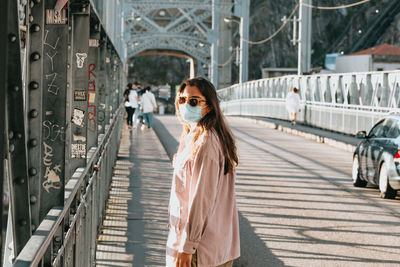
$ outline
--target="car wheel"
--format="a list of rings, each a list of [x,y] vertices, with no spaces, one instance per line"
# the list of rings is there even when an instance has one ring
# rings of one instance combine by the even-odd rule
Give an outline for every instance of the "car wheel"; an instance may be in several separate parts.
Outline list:
[[[352,175],[353,185],[353,186],[358,187],[364,187],[367,185],[367,181],[361,180],[360,174],[360,170],[358,156],[359,155],[355,155],[353,159]]]
[[[381,165],[380,171],[379,174],[379,185],[380,195],[382,198],[391,199],[395,198],[397,192],[391,187],[389,183],[389,179],[387,169],[385,162],[384,161]]]

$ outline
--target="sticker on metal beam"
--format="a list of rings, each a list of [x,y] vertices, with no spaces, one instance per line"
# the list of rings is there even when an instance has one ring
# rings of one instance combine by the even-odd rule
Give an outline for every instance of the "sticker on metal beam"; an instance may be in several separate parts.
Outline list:
[[[84,62],[87,57],[87,53],[76,53],[76,58],[77,68],[83,68]]]
[[[73,134],[73,141],[87,142],[86,141],[86,137],[84,136],[80,136]]]
[[[95,103],[95,98],[96,94],[94,93],[89,93],[89,103]]]
[[[66,9],[62,9],[59,11],[58,11],[51,9],[46,9],[46,23],[47,25],[62,24],[67,24],[67,18]]]
[[[95,39],[89,39],[89,47],[99,47],[99,40]]]
[[[84,125],[84,119],[85,111],[75,108],[74,109],[72,118],[72,122],[76,125],[80,127],[83,127]]]
[[[86,101],[86,91],[84,90],[75,90],[74,93],[74,101]]]
[[[71,144],[71,158],[85,158],[86,156],[86,144]]]

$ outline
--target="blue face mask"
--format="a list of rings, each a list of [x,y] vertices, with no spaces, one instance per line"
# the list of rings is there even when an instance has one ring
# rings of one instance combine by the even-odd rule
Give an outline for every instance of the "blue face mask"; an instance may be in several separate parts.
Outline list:
[[[198,106],[193,107],[185,103],[186,104],[183,104],[179,105],[179,111],[183,119],[186,123],[195,123],[199,122],[202,118],[202,107]]]

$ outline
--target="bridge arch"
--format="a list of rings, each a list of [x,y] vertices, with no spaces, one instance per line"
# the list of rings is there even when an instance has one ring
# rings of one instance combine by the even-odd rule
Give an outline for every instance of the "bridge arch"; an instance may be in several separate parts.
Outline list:
[[[127,56],[127,60],[139,56],[160,55],[164,55],[188,58],[191,60],[191,74],[193,71],[193,76],[198,75],[205,76],[210,63],[210,59],[209,52],[211,44],[205,40],[200,38],[189,38],[183,35],[170,35],[168,36],[164,35],[152,36],[148,35],[137,38],[135,42],[131,42],[129,52]]]
[[[207,76],[209,68],[210,78],[214,83],[218,83],[218,71],[222,71],[226,74],[230,74],[231,63],[221,66],[217,65],[226,62],[230,57],[230,53],[229,49],[221,49],[221,46],[231,45],[231,37],[230,28],[223,21],[223,17],[232,17],[232,11],[235,1],[229,0],[199,0],[183,1],[174,0],[170,1],[133,1],[127,2],[123,16],[125,29],[126,50],[126,58],[129,59],[138,55],[142,55],[146,51],[180,51],[185,55],[189,55],[192,61],[196,62],[196,71],[197,75]],[[219,40],[227,40],[226,43],[219,43]],[[223,78],[230,81],[231,76]]]
[[[203,65],[201,61],[197,59],[183,51],[176,50],[162,49],[155,49],[149,50],[147,49],[139,53],[129,57],[128,60],[129,61],[136,57],[149,56],[170,56],[188,59],[190,63],[190,73],[189,77],[191,78],[197,76],[205,76],[205,72],[203,71],[208,67]]]

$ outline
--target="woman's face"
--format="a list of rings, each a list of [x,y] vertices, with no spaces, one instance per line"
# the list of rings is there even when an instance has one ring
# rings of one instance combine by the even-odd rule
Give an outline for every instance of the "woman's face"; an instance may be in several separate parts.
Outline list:
[[[209,112],[210,110],[205,101],[206,101],[206,98],[203,96],[198,88],[199,87],[187,85],[184,90],[181,94],[181,96],[185,97],[187,101],[192,98],[196,98],[196,99],[200,100],[197,106],[203,107],[202,108],[202,116],[203,116]]]

